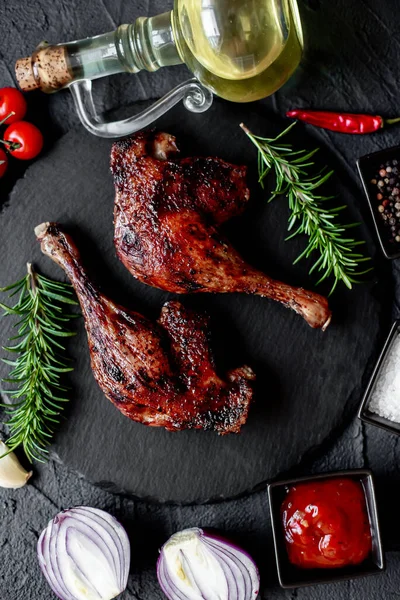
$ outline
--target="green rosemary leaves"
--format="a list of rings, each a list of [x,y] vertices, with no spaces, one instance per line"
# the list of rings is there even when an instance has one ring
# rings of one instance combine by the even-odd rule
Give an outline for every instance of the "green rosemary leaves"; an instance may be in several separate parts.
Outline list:
[[[262,186],[267,174],[274,170],[276,179],[275,189],[269,201],[280,195],[287,195],[289,204],[290,216],[288,225],[289,239],[301,234],[308,236],[308,242],[304,251],[298,256],[295,263],[315,252],[319,254],[310,270],[310,274],[317,270],[320,274],[319,283],[328,278],[333,277],[333,283],[330,295],[341,280],[350,290],[352,285],[360,282],[359,278],[372,269],[362,269],[360,265],[369,259],[357,251],[358,245],[365,243],[347,236],[346,231],[359,224],[343,225],[337,222],[337,215],[347,206],[328,207],[327,202],[331,197],[319,195],[316,190],[329,179],[333,171],[325,172],[324,170],[315,175],[310,175],[308,169],[314,165],[312,158],[318,149],[311,151],[303,150],[295,151],[290,143],[283,143],[279,140],[288,133],[296,123],[294,123],[274,138],[267,138],[254,135],[241,123],[242,128],[258,150],[258,161],[259,181]]]
[[[9,428],[10,434],[7,445],[10,451],[21,445],[30,461],[35,460],[44,462],[48,452],[46,447],[50,442],[56,426],[59,422],[63,404],[67,401],[65,388],[60,383],[61,374],[73,370],[60,355],[65,349],[61,342],[63,338],[75,335],[68,327],[70,320],[78,315],[65,312],[66,305],[77,305],[70,285],[53,281],[33,271],[32,266],[28,264],[26,277],[5,288],[0,288],[2,292],[10,291],[10,297],[18,295],[18,300],[12,307],[0,303],[0,307],[5,311],[4,315],[17,316],[18,322],[14,325],[18,332],[9,340],[15,343],[3,349],[15,355],[15,360],[2,359],[13,368],[5,382],[12,384],[13,388],[5,392],[14,399],[14,403],[2,405],[10,417],[6,424]]]

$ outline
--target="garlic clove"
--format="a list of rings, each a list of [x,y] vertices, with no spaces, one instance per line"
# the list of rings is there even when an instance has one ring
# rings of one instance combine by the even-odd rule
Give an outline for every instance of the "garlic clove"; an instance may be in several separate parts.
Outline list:
[[[16,489],[24,486],[32,474],[32,471],[28,472],[24,469],[18,460],[14,452],[10,452],[9,454],[0,459],[0,487]],[[0,441],[0,457],[10,450],[4,442]]]

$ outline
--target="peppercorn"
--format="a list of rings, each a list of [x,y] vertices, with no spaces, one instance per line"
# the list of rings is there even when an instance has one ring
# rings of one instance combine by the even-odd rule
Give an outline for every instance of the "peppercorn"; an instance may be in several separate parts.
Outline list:
[[[386,229],[388,236],[388,240],[391,244],[395,243],[400,245],[400,192],[399,161],[396,159],[391,159],[380,165],[376,172],[370,181],[371,189],[375,192],[376,202],[376,209],[379,215],[383,225]]]

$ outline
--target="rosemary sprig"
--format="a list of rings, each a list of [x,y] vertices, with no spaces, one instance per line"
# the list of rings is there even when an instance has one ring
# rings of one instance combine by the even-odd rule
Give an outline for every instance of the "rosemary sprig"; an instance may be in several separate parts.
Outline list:
[[[274,138],[256,136],[242,123],[242,128],[258,150],[258,163],[259,181],[262,186],[267,175],[274,169],[276,179],[276,183],[269,202],[279,195],[287,195],[289,204],[290,214],[287,231],[292,232],[286,239],[288,240],[300,234],[304,234],[309,237],[306,249],[295,259],[294,264],[303,258],[308,258],[315,250],[319,255],[308,273],[316,271],[322,273],[317,284],[332,276],[334,280],[330,293],[334,291],[340,280],[351,290],[352,285],[360,282],[359,278],[372,269],[361,270],[360,264],[371,259],[357,252],[357,247],[363,243],[347,236],[345,231],[358,225],[358,223],[344,225],[337,222],[336,217],[346,206],[329,207],[326,203],[333,197],[320,195],[315,191],[330,178],[333,172],[324,169],[315,175],[311,175],[307,170],[315,164],[312,159],[318,148],[311,151],[303,150],[294,151],[292,145],[279,140],[293,128],[295,122]],[[296,224],[297,228],[293,231]]]
[[[63,405],[67,400],[65,392],[68,390],[60,384],[60,375],[73,370],[60,355],[64,348],[59,339],[75,335],[67,326],[70,320],[78,315],[65,313],[65,305],[77,305],[70,285],[53,281],[35,272],[29,263],[26,276],[8,287],[0,288],[2,292],[10,291],[10,297],[19,295],[15,305],[10,306],[0,303],[0,307],[5,311],[3,316],[14,315],[18,317],[18,322],[13,326],[17,328],[17,334],[9,339],[16,344],[2,348],[16,355],[15,360],[1,359],[13,368],[5,382],[12,384],[15,388],[5,392],[15,399],[15,403],[2,405],[10,417],[6,424],[11,432],[7,444],[10,451],[21,445],[30,461],[36,460],[44,463],[47,452],[46,446],[50,443],[55,427],[59,421]]]

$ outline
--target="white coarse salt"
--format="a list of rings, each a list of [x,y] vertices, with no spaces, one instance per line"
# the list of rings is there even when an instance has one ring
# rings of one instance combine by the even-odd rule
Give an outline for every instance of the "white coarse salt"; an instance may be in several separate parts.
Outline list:
[[[400,423],[400,332],[397,330],[395,336],[388,352],[384,360],[374,387],[368,409],[372,412],[382,417],[398,423]]]

